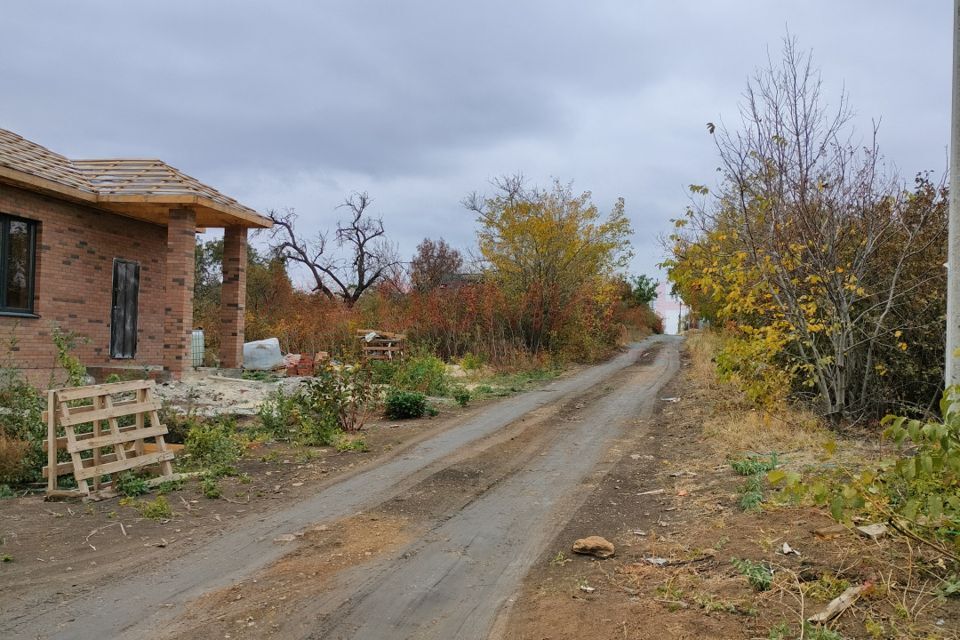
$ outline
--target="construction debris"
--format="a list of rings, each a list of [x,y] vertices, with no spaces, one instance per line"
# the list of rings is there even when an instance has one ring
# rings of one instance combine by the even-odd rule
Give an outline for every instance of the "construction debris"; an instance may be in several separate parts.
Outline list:
[[[820,528],[813,531],[813,534],[818,537],[824,539],[829,539],[841,536],[847,533],[849,529],[844,525],[839,524]]]
[[[784,555],[792,555],[801,556],[800,552],[793,548],[787,542],[783,542],[780,548],[779,552]]]
[[[179,381],[173,381],[161,384],[156,387],[155,395],[173,409],[182,413],[191,413],[205,417],[213,417],[225,413],[240,415],[255,415],[261,405],[268,397],[279,389],[291,394],[308,378],[298,377],[277,378],[265,380],[246,379],[226,376],[219,372],[197,372]]]
[[[879,539],[887,535],[888,530],[885,524],[881,523],[874,523],[874,524],[858,526],[856,528],[857,531],[864,536],[873,540]]]
[[[245,369],[251,370],[268,371],[283,367],[284,361],[281,351],[278,338],[268,338],[263,340],[248,342],[243,345],[243,364]]]
[[[824,610],[808,619],[811,624],[823,624],[835,618],[855,603],[861,593],[871,586],[871,583],[864,583],[864,584],[846,589],[841,595],[831,601]]]
[[[361,346],[365,359],[384,360],[392,360],[402,358],[404,354],[406,335],[371,329],[358,329],[356,334]]]

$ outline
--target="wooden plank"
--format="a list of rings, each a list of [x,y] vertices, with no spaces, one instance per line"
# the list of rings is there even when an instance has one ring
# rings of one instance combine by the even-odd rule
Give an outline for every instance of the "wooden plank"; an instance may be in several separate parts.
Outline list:
[[[82,387],[69,388],[57,390],[58,398],[61,402],[67,402],[82,399],[91,398],[99,395],[125,393],[136,391],[140,389],[152,387],[156,384],[151,380],[137,380],[131,381],[93,385]]]
[[[61,476],[69,474],[73,472],[73,462],[64,462],[56,464],[56,475]],[[50,479],[51,477],[49,471],[50,468],[49,465],[42,467],[42,477]],[[48,493],[51,491],[56,489],[56,487],[50,488],[50,484],[48,481]]]
[[[150,465],[151,464],[168,462],[174,459],[175,453],[168,451],[159,452],[112,462],[95,467],[84,468],[75,474],[79,482],[84,481],[88,478],[116,473],[131,469]]]
[[[58,442],[55,405],[56,401],[56,391],[48,391],[47,394],[47,430],[47,442]],[[53,469],[57,468],[57,446],[51,447],[47,446],[47,463],[49,468]],[[48,476],[47,492],[50,493],[57,490],[58,486],[57,479],[58,473],[53,475]]]
[[[77,452],[90,450],[94,450],[101,447],[117,445],[124,443],[165,435],[168,431],[166,427],[162,425],[159,427],[152,427],[141,429],[130,429],[104,435],[97,437],[92,437],[81,440],[77,440],[74,447]],[[68,446],[68,451],[72,452]]]
[[[141,389],[136,392],[136,401],[139,403],[143,403],[151,399],[150,393],[145,389]],[[145,428],[145,413],[137,413],[135,419],[135,426],[137,429],[141,429]],[[134,448],[137,455],[143,455],[144,451],[142,439],[141,441],[137,441]]]
[[[77,415],[95,411],[99,409],[93,403],[76,406],[71,406],[70,411],[71,415]],[[113,403],[115,407],[137,404],[136,398],[132,398]]]
[[[161,408],[161,403],[155,399],[141,403],[137,402],[126,402],[103,408],[76,413],[72,409],[69,417],[60,420],[62,426],[74,426],[85,423],[106,420],[157,410]]]
[[[64,449],[65,451],[67,444],[67,439],[64,435],[56,439],[56,450]],[[50,446],[48,438],[43,441],[43,450],[49,454],[50,450],[49,446]]]
[[[112,417],[108,419],[109,429],[113,435],[118,436],[122,434],[116,417]],[[123,460],[127,458],[125,449],[122,445],[114,448],[119,460]],[[103,397],[103,401],[106,408],[111,408],[114,406],[111,394]],[[142,390],[137,390],[137,399]]]
[[[161,451],[171,454],[169,458],[160,462],[161,475],[165,476],[169,476],[173,474],[172,460],[174,456],[173,452],[168,451],[163,435],[155,437],[155,442]],[[159,416],[158,411],[153,411],[149,413],[151,426],[162,426]],[[153,399],[153,388],[151,387],[145,391],[147,399]]]
[[[48,491],[46,495],[53,498],[71,498],[80,497],[84,495],[82,492],[76,489],[58,489],[56,490]]]
[[[61,436],[56,439],[56,446],[58,450],[66,450],[68,441],[66,436]],[[86,433],[74,434],[75,440],[79,442],[94,436],[92,432],[88,432]],[[45,439],[42,444],[44,452],[49,452],[49,441]],[[131,426],[124,429],[125,430],[130,430],[135,428]]]
[[[84,494],[89,494],[89,486],[85,479],[78,475],[83,468],[83,460],[78,452],[73,452],[71,458],[74,469],[74,475],[77,481],[79,490]],[[67,426],[65,430],[69,448],[76,444],[74,428]],[[65,403],[61,405],[61,412],[66,413],[70,411]]]
[[[66,462],[58,463],[56,468],[58,476],[68,475],[73,473],[74,469],[73,462]],[[105,463],[115,461],[119,459],[116,453],[101,454],[101,462]],[[92,468],[92,458],[83,458],[83,468]],[[49,477],[49,467],[45,465],[42,469],[42,475],[45,479]]]
[[[92,437],[87,440],[96,441],[101,435],[101,420],[94,419],[92,425]],[[101,464],[101,453],[99,448],[93,448],[93,466],[99,467]],[[102,395],[94,398],[94,405],[101,411],[106,408],[105,399]],[[94,491],[99,492],[101,488],[101,477],[96,475],[93,479],[93,487]],[[73,453],[71,450],[69,440],[68,443],[68,452]],[[90,414],[96,414],[98,411],[94,411]]]

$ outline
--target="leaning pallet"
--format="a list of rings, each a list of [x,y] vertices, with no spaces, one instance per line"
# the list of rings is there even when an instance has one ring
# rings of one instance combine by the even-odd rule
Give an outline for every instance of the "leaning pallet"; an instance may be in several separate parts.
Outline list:
[[[155,384],[151,379],[53,390],[47,392],[48,408],[43,414],[49,432],[44,444],[48,459],[42,473],[48,481],[46,494],[51,497],[106,497],[114,492],[113,481],[121,472],[154,468],[159,474],[147,484],[154,484],[174,478],[172,463],[175,455],[163,437],[169,432],[159,419],[160,402],[153,395]],[[77,488],[61,489],[59,477],[72,474]],[[58,463],[58,450],[69,453],[70,461]]]

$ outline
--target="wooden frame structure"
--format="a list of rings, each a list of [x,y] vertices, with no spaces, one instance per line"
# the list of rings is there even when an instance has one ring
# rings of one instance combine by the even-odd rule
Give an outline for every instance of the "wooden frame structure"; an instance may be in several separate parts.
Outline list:
[[[404,354],[406,335],[370,329],[357,329],[356,336],[361,344],[364,358],[376,360],[392,360],[402,358]]]
[[[175,455],[163,438],[169,431],[159,420],[160,401],[154,398],[153,392],[155,384],[151,379],[47,391],[48,409],[43,413],[49,433],[44,443],[48,458],[42,474],[48,479],[47,495],[53,497],[106,497],[113,488],[113,481],[120,472],[157,466],[161,475],[147,482],[151,485],[174,478],[172,463]],[[60,489],[59,476],[74,475],[77,489]],[[68,451],[71,461],[58,463],[59,450]],[[133,423],[121,425],[121,421]]]

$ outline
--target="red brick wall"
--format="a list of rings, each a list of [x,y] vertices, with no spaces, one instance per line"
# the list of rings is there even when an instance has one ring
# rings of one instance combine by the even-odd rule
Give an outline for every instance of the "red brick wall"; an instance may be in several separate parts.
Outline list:
[[[229,227],[225,229],[222,267],[223,271],[223,283],[221,297],[221,328],[220,367],[236,368],[242,365],[242,349],[244,340],[246,275],[247,259],[247,232],[245,228]]]
[[[165,369],[177,380],[190,366],[190,348],[193,323],[193,300],[195,273],[195,249],[196,217],[193,211],[185,209],[170,210],[168,225],[165,231],[165,274],[166,292],[163,321],[165,339],[164,344],[163,362]]]
[[[37,268],[34,311],[40,318],[16,318],[0,316],[0,364],[7,354],[7,345],[12,331],[18,341],[13,359],[36,384],[46,384],[55,365],[55,353],[50,334],[54,324],[86,337],[89,341],[79,346],[75,353],[89,366],[118,365],[142,366],[163,364],[164,296],[164,263],[166,252],[167,230],[163,227],[108,213],[81,205],[54,199],[0,183],[0,212],[39,221],[37,245]],[[113,258],[137,261],[141,264],[137,352],[135,359],[112,360],[109,351]]]

